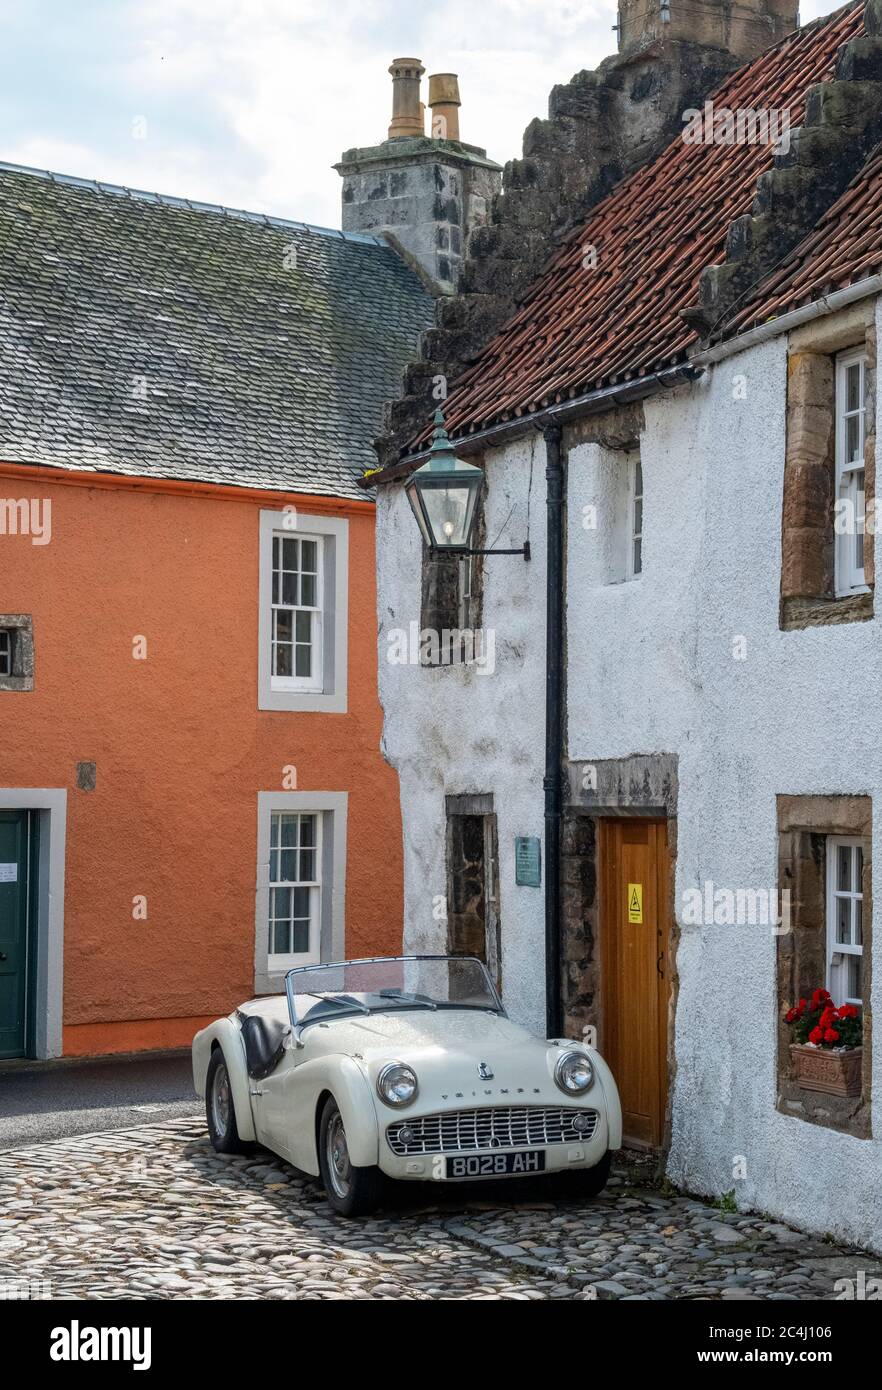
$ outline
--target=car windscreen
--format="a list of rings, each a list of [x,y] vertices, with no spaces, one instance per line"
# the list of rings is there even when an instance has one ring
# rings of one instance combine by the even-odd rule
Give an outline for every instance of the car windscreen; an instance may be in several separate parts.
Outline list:
[[[287,983],[292,996],[298,1022],[316,1021],[342,1012],[370,1014],[381,1012],[459,1008],[501,1011],[499,1002],[483,964],[476,959],[445,957],[419,957],[415,958],[395,958],[303,968],[289,972]]]

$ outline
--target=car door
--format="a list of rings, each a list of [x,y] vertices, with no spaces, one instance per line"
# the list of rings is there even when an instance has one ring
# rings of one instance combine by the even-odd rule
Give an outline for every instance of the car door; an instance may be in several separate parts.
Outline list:
[[[307,1065],[316,1059],[315,1050],[310,1048],[311,1030],[307,1030],[300,1048],[289,1035],[282,1060],[269,1076],[252,1084],[259,1092],[252,1099],[256,1126],[261,1142],[305,1171],[311,1171],[310,1158],[314,1153],[314,1128],[317,1099],[322,1086],[317,1079],[316,1069]]]

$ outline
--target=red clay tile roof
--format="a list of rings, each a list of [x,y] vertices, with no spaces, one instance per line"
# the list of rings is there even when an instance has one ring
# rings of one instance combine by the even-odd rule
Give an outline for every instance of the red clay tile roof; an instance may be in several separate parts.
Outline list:
[[[790,254],[781,265],[762,281],[755,295],[727,320],[722,336],[729,337],[882,271],[882,146],[878,146],[841,196],[812,231]]]
[[[697,337],[679,313],[696,302],[700,270],[723,260],[730,222],[750,210],[759,175],[773,164],[770,144],[687,145],[679,135],[654,162],[628,177],[571,232],[535,282],[518,311],[454,385],[444,406],[449,433],[462,436],[614,383],[634,380],[684,359]],[[802,123],[807,88],[832,76],[838,48],[847,40],[864,32],[862,3],[855,3],[788,36],[727,79],[712,95],[716,108],[788,109],[791,129]],[[583,268],[584,247],[597,247],[597,269]]]

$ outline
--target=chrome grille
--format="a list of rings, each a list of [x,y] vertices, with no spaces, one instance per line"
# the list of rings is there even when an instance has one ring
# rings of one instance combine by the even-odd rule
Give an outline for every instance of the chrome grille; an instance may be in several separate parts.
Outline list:
[[[392,1152],[398,1155],[476,1151],[492,1149],[526,1148],[591,1140],[597,1127],[598,1113],[592,1110],[565,1108],[522,1107],[489,1107],[432,1114],[411,1119],[404,1117],[388,1126],[386,1132],[387,1141]],[[576,1130],[574,1122],[579,1116],[588,1122],[584,1129]]]

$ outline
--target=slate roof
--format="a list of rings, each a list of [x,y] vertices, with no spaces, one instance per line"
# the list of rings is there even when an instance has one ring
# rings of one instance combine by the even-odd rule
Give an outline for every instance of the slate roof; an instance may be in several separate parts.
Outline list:
[[[812,231],[759,286],[757,292],[733,314],[725,325],[722,336],[729,337],[871,276],[882,273],[882,146],[878,146],[841,196],[820,220]]]
[[[419,336],[433,321],[434,301],[417,276],[384,241],[371,236],[339,232],[0,164],[0,460],[365,499],[356,479],[377,462],[371,443],[381,429],[382,404],[400,394],[402,368],[418,355]]]
[[[461,437],[609,385],[633,381],[686,360],[697,338],[679,311],[696,303],[701,269],[724,260],[726,237],[732,221],[750,210],[759,175],[773,164],[771,144],[687,145],[679,135],[655,160],[620,183],[566,238],[528,292],[520,308],[454,385],[444,405],[449,434]],[[788,109],[791,128],[802,123],[807,88],[832,76],[838,49],[846,40],[864,32],[861,0],[790,35],[731,76],[709,97],[717,108]],[[597,268],[585,268],[585,247],[596,247]]]

